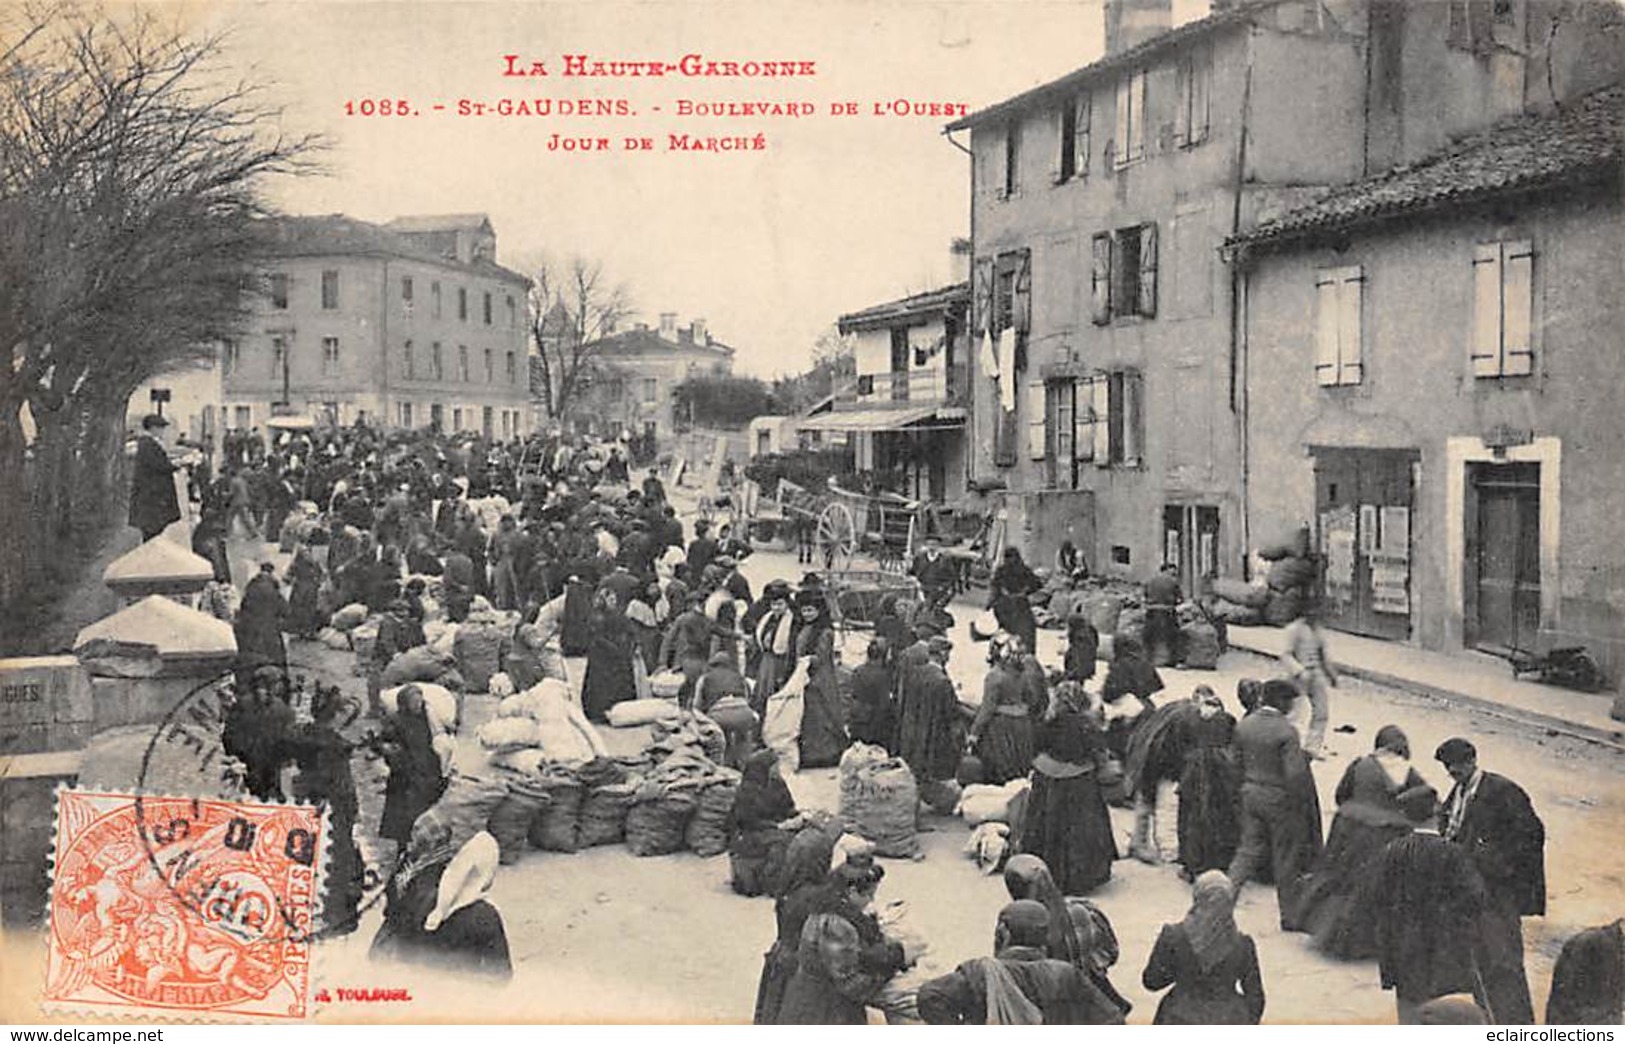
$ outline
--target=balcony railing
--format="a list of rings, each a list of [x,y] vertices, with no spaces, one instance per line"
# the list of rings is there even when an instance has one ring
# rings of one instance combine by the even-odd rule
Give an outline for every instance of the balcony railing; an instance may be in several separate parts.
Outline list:
[[[968,371],[962,363],[944,368],[933,368],[860,376],[836,395],[836,408],[865,409],[929,405],[946,405],[963,406],[968,404]]]

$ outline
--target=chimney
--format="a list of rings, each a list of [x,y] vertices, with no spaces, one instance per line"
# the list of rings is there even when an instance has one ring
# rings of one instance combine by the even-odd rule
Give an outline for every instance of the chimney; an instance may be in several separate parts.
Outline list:
[[[1131,49],[1158,35],[1167,32],[1172,26],[1172,0],[1105,0],[1105,32],[1107,56],[1115,55]]]
[[[698,345],[704,346],[709,344],[709,339],[706,326],[706,320],[702,318],[695,318],[691,323],[691,333],[692,341]]]
[[[667,312],[659,314],[659,336],[665,340],[676,341],[676,313]]]

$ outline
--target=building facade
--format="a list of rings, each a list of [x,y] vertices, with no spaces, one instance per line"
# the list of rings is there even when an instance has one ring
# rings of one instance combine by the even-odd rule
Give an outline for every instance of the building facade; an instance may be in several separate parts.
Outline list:
[[[1232,243],[1245,287],[1244,360],[1252,525],[1267,533],[1309,522],[1324,562],[1323,609],[1333,627],[1442,649],[1535,650],[1582,644],[1614,679],[1625,669],[1625,549],[1617,539],[1625,498],[1615,447],[1625,440],[1619,390],[1620,338],[1625,312],[1618,290],[1625,275],[1625,83],[1547,105],[1544,72],[1531,111],[1269,222]]]
[[[967,368],[969,285],[963,282],[842,315],[837,330],[853,344],[855,380],[836,392],[830,410],[803,418],[797,427],[826,439],[844,439],[852,446],[856,470],[873,473],[882,487],[912,499],[944,502],[963,493],[967,466],[965,431],[969,393]]]
[[[666,440],[687,427],[686,419],[676,416],[676,387],[693,376],[731,376],[735,349],[711,337],[703,319],[695,319],[687,327],[678,328],[676,313],[662,313],[657,329],[640,322],[633,329],[613,333],[587,346],[592,371],[569,408],[571,425],[576,431],[612,437],[624,434]]]
[[[276,221],[277,261],[266,273],[265,293],[240,338],[221,346],[224,427],[259,428],[276,412],[308,414],[319,422],[347,425],[360,421],[391,429],[429,428],[506,439],[526,434],[530,426],[527,300],[528,280],[495,262],[495,233],[483,214],[401,218],[381,226],[341,216],[283,218]]]

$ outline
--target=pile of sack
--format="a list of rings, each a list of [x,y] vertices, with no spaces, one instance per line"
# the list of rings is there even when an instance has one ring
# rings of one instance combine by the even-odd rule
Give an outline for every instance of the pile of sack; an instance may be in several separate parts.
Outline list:
[[[1209,615],[1213,620],[1240,626],[1254,626],[1263,623],[1265,609],[1270,602],[1271,590],[1263,579],[1253,583],[1227,578],[1212,580],[1209,596],[1204,603]]]
[[[1179,650],[1182,666],[1188,669],[1216,669],[1219,658],[1227,646],[1226,623],[1211,617],[1205,607],[1196,603],[1186,602],[1178,607],[1179,635]]]
[[[917,833],[919,790],[912,772],[902,759],[890,756],[883,748],[859,742],[852,745],[842,755],[839,765],[838,815],[845,831],[873,841],[877,854],[889,857],[920,858],[922,852]]]
[[[452,649],[456,666],[471,691],[486,691],[491,675],[500,672],[511,645],[515,624],[512,614],[501,613],[493,609],[484,608],[472,610],[464,621],[457,625],[452,642]]]
[[[1303,526],[1285,539],[1258,549],[1258,556],[1269,564],[1266,580],[1269,596],[1263,608],[1263,622],[1276,626],[1284,626],[1297,618],[1319,574],[1319,563],[1310,551],[1309,529]]]
[[[493,752],[492,763],[527,774],[539,772],[543,763],[570,766],[581,765],[608,754],[601,737],[572,699],[565,684],[555,679],[547,679],[524,691],[507,697],[498,705],[497,716],[480,728],[476,736],[486,749]]]

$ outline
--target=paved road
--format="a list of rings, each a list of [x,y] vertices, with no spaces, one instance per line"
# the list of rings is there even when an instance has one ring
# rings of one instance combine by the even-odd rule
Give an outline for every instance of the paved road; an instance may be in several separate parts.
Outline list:
[[[505,994],[471,1009],[467,993],[367,965],[364,953],[376,925],[370,919],[356,936],[327,946],[323,958],[328,984],[349,987],[409,985],[419,1000],[400,1019],[422,1019],[427,1008],[548,1021],[748,1022],[764,949],[773,941],[772,904],[735,897],[727,887],[727,857],[701,859],[690,854],[639,860],[617,845],[568,855],[534,852],[500,872],[492,895],[504,913],[519,972]],[[1625,759],[1588,745],[1518,729],[1508,723],[1362,683],[1347,683],[1333,693],[1332,725],[1353,731],[1331,734],[1336,756],[1315,769],[1329,823],[1333,789],[1349,758],[1369,750],[1377,728],[1392,722],[1405,728],[1419,757],[1417,767],[1442,793],[1450,781],[1428,755],[1447,735],[1467,735],[1479,746],[1482,764],[1524,784],[1548,827],[1549,916],[1525,922],[1537,1011],[1543,1011],[1551,962],[1561,941],[1579,927],[1614,919],[1625,905],[1625,886],[1612,845],[1625,818]],[[1273,890],[1255,885],[1246,890],[1237,915],[1259,944],[1271,1023],[1391,1023],[1392,997],[1379,989],[1374,964],[1329,962],[1307,946],[1305,937],[1279,932]],[[934,818],[921,862],[889,861],[881,897],[908,899],[912,917],[934,945],[929,959],[944,968],[987,950],[1004,892],[998,879],[981,877],[961,851],[967,831],[958,819]],[[1139,976],[1160,923],[1182,917],[1188,892],[1172,870],[1125,860],[1096,897],[1114,920],[1123,948],[1113,981],[1136,1005],[1131,1022],[1149,1022],[1157,1000],[1139,987]],[[1228,653],[1217,671],[1164,670],[1169,694],[1184,694],[1200,682],[1214,686],[1238,714],[1233,695],[1239,678],[1268,676],[1271,664],[1250,654]],[[957,603],[952,674],[972,691],[981,684],[983,646],[969,642],[968,623],[977,607]],[[743,567],[756,589],[773,577],[800,579],[793,555],[759,551]],[[817,769],[791,779],[802,804],[835,808],[835,772]],[[300,644],[294,658],[354,688],[341,656]],[[1039,656],[1047,663],[1060,662],[1060,634],[1041,631]],[[377,1019],[391,1016],[375,1007],[332,1010],[329,1017]],[[1113,811],[1125,851],[1129,815]],[[856,656],[864,641],[856,635],[847,648]],[[577,685],[582,664],[571,663]]]

